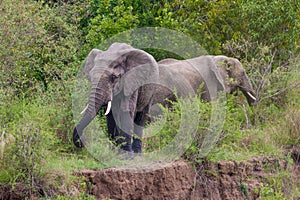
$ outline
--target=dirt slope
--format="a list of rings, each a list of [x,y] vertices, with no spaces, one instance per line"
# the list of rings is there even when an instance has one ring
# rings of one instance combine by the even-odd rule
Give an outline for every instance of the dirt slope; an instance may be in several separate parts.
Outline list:
[[[196,200],[201,199],[225,200],[236,199],[234,200],[245,199],[260,199],[261,183],[266,182],[266,178],[282,170],[294,170],[294,180],[300,180],[299,167],[300,151],[293,150],[292,156],[295,161],[293,166],[288,164],[287,160],[282,160],[275,158],[255,157],[243,162],[227,161],[220,161],[216,163],[206,161],[198,164],[194,167],[183,161],[178,161],[168,164],[163,168],[152,171],[148,171],[141,173],[132,169],[128,170],[113,168],[98,170],[84,170],[79,173],[86,177],[89,186],[87,190],[89,194],[95,195],[96,199],[103,199],[108,198],[112,199],[145,200],[159,199],[172,200],[192,199]]]
[[[289,163],[285,160],[271,157],[254,157],[245,161],[240,162],[232,161],[223,161],[215,162],[204,161],[193,166],[183,161],[177,161],[173,163],[166,164],[158,169],[141,172],[140,170],[113,168],[98,170],[93,170],[89,169],[76,172],[77,175],[86,177],[87,193],[95,196],[96,199],[133,200],[150,200],[154,199],[165,200],[183,200],[187,199],[196,200],[219,200],[260,199],[260,196],[263,192],[262,184],[266,183],[269,177],[275,177],[278,172],[285,170],[292,172],[288,177],[282,179],[282,191],[288,199],[300,200],[300,196],[291,198],[291,185],[298,184],[300,189],[300,147],[289,150],[289,155],[294,159],[294,164]],[[14,188],[7,185],[0,185],[0,199],[24,199],[30,195],[24,186],[16,184]],[[43,194],[39,192],[33,196],[37,197]]]

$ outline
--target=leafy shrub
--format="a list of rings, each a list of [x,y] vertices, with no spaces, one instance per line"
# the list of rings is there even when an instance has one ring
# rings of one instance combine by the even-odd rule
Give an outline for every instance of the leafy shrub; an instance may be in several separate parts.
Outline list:
[[[1,171],[7,173],[9,178],[5,181],[13,185],[17,182],[26,182],[32,189],[39,183],[39,179],[41,176],[41,169],[47,155],[48,150],[55,144],[57,140],[50,127],[51,117],[47,111],[48,109],[45,105],[44,107],[36,102],[30,102],[26,101],[18,102],[16,99],[13,103],[21,110],[14,120],[0,126],[2,132],[13,135],[15,139],[14,143],[7,145],[3,160],[1,162]]]
[[[56,195],[56,192],[67,189],[74,186],[70,185],[73,180],[66,175],[64,171],[59,171],[58,168],[49,168],[47,163],[52,162],[51,158],[54,157],[59,160],[61,154],[73,148],[70,144],[69,139],[69,131],[72,124],[71,116],[68,115],[72,110],[61,102],[63,99],[55,103],[47,96],[39,95],[42,96],[32,100],[24,99],[20,101],[18,98],[10,99],[10,104],[6,107],[0,107],[4,113],[11,113],[10,120],[0,121],[0,133],[5,136],[10,135],[14,136],[14,141],[7,144],[4,148],[4,154],[0,161],[0,184],[16,185],[21,184],[33,195],[41,191],[46,195]],[[52,94],[48,94],[56,100],[60,100]],[[11,109],[13,104],[14,109]],[[68,119],[70,121],[63,121]]]
[[[147,27],[162,27],[180,31],[190,36],[198,42],[211,54],[224,54],[224,43],[244,40],[271,48],[271,52],[277,51],[275,58],[276,62],[285,62],[295,55],[299,52],[299,32],[300,28],[299,17],[299,3],[291,0],[277,1],[270,2],[266,0],[262,1],[196,1],[188,0],[183,2],[175,0],[158,2],[145,2],[138,0],[131,0],[114,2],[110,0],[93,0],[82,18],[81,23],[84,33],[89,44],[85,49],[90,49],[97,46],[100,42],[120,32],[134,28]],[[255,54],[248,54],[249,57],[255,58]]]
[[[46,91],[50,82],[56,80],[64,79],[66,74],[71,73],[72,62],[76,61],[75,51],[78,46],[77,32],[76,28],[66,23],[66,18],[54,9],[47,7],[43,7],[42,3],[31,1],[21,1],[3,0],[1,4],[0,29],[1,29],[0,36],[1,36],[0,47],[1,86],[5,88],[11,87],[18,96],[22,92],[28,91],[27,96],[41,85]]]
[[[132,28],[136,28],[139,21],[137,15],[133,13],[133,6],[129,5],[124,1],[120,1],[116,2],[109,0],[96,0],[91,2],[91,6],[90,10],[93,14],[90,15],[94,17],[92,17],[88,20],[86,40],[89,45],[87,49],[92,49],[90,48],[96,47],[103,41],[108,38],[120,32],[128,30]]]
[[[241,20],[245,29],[244,36],[245,39],[249,39],[251,41],[256,41],[266,46],[273,46],[273,50],[277,49],[278,53],[276,55],[276,60],[286,61],[291,58],[296,49],[297,44],[299,44],[299,31],[300,27],[299,18],[299,10],[297,9],[299,6],[299,2],[297,1],[286,0],[282,1],[274,1],[270,2],[266,0],[260,1],[252,1],[244,1],[241,4]]]
[[[172,108],[162,108],[163,114],[158,116],[156,120],[148,126],[145,132],[144,143],[146,152],[150,152],[158,150],[162,150],[169,145],[176,145],[174,149],[178,149],[181,151],[183,147],[185,151],[183,157],[184,157],[194,161],[202,157],[210,147],[209,145],[213,145],[225,135],[217,130],[212,130],[214,127],[209,123],[222,123],[222,119],[214,119],[219,121],[213,121],[211,118],[212,114],[217,114],[212,112],[212,104],[209,102],[205,102],[198,97],[196,97],[183,99],[179,98],[178,102],[172,102]],[[220,108],[217,112],[221,112]],[[217,131],[214,133],[210,132],[212,131]]]

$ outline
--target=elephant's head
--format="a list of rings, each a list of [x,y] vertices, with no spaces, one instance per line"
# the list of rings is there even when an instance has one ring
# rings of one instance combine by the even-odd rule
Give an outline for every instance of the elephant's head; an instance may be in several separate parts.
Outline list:
[[[83,72],[88,75],[88,78],[91,82],[91,92],[88,100],[88,104],[83,113],[83,116],[73,132],[73,143],[78,147],[83,147],[85,142],[80,139],[84,129],[93,119],[97,114],[101,108],[106,106],[107,108],[106,115],[110,112],[111,103],[116,95],[124,97],[120,105],[123,107],[115,109],[133,109],[129,104],[129,99],[132,104],[132,95],[137,96],[138,91],[143,89],[143,84],[153,81],[154,77],[158,77],[158,67],[154,58],[149,54],[143,51],[122,43],[114,43],[105,51],[95,49],[90,52],[86,60]],[[147,95],[144,95],[143,101],[139,103],[140,107],[145,106],[151,98],[152,93],[148,90]]]
[[[248,102],[250,106],[251,105],[256,101],[255,93],[252,87],[250,80],[247,75],[242,65],[237,59],[224,56],[213,56],[213,60],[215,61],[217,66],[224,81],[225,89],[227,93],[232,93],[238,89],[240,89],[246,97]]]

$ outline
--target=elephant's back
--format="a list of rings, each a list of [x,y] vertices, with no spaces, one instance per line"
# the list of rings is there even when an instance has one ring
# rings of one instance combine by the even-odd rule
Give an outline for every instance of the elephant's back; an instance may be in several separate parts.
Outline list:
[[[166,86],[172,90],[173,92],[175,89],[179,96],[187,96],[190,94],[194,94],[203,80],[201,76],[197,70],[188,62],[179,60],[169,60],[167,64],[163,62],[163,64],[159,63],[159,76],[160,84]]]

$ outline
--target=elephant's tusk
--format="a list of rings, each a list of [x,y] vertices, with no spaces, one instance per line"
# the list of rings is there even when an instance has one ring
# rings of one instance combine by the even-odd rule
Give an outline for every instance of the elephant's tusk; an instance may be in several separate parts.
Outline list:
[[[258,100],[249,92],[246,93],[255,101]]]
[[[84,112],[87,110],[88,106],[88,103],[87,106],[83,109],[81,113],[80,112],[81,115],[85,113]]]
[[[104,115],[108,115],[111,109],[111,101],[109,101],[107,107],[106,111]]]

